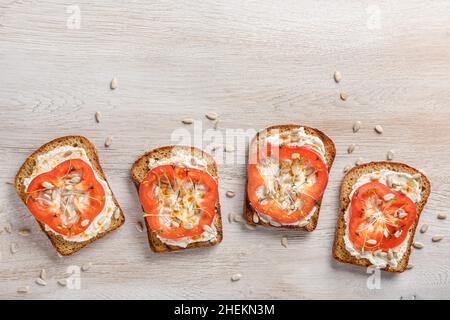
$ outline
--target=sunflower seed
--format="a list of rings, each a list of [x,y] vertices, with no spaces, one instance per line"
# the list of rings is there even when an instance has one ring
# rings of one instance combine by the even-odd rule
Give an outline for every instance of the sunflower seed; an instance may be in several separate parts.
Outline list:
[[[19,287],[17,290],[18,293],[28,293],[30,288],[28,287],[30,286],[26,286],[22,287]]]
[[[205,115],[207,119],[212,120],[216,120],[218,118],[218,114],[214,112],[207,112],[209,113],[205,113],[207,114]]]
[[[275,227],[281,227],[281,224],[280,223],[273,220],[270,220],[269,224],[270,222],[270,226],[271,225]]]
[[[447,219],[447,214],[443,213],[439,213],[437,217],[438,219],[443,220]]]
[[[238,222],[239,223],[244,221],[243,217],[242,216],[242,215],[235,213],[234,213],[233,217],[233,221],[236,222]]]
[[[85,219],[81,222],[81,226],[84,227],[85,227],[89,224],[90,220],[89,219]]]
[[[19,232],[20,235],[25,237],[30,235],[31,233],[32,232],[28,229],[21,229]]]
[[[253,231],[257,229],[256,228],[254,225],[245,224],[245,227],[249,230]]]
[[[354,167],[352,165],[349,165],[345,166],[343,171],[345,172],[343,173],[347,173]]]
[[[111,90],[115,90],[117,88],[118,82],[117,84],[117,80],[115,77],[111,80],[110,85]]]
[[[402,232],[402,230],[398,230],[394,233],[394,237],[399,238],[401,236]]]
[[[362,121],[356,121],[353,126],[353,131],[354,133],[358,132],[361,128],[362,123],[360,122]]]
[[[424,244],[420,242],[414,242],[413,245],[413,247],[417,249],[421,249],[424,248]]]
[[[281,241],[281,245],[286,248],[287,248],[288,244],[288,240],[286,236],[282,236]]]
[[[388,161],[392,161],[394,158],[394,152],[395,151],[391,150],[387,152],[387,156],[386,157]]]
[[[46,280],[47,278],[47,273],[45,269],[41,269],[40,273],[40,277],[42,280]]]
[[[203,228],[204,231],[211,234],[213,234],[216,232],[208,225],[204,225]]]
[[[380,125],[376,125],[374,128],[374,129],[378,134],[382,134],[384,130],[382,126]]]
[[[214,123],[213,127],[216,131],[218,129],[219,123],[220,122],[218,119],[214,121]]]
[[[59,285],[64,287],[67,286],[67,279],[59,279],[57,282]]]
[[[111,143],[112,145],[113,136],[109,135],[111,136],[108,136],[105,140],[105,144],[104,142],[105,147],[110,147]]]
[[[234,146],[227,144],[229,145],[225,145],[224,147],[224,151],[227,152],[231,152],[235,151],[235,150]]]
[[[195,121],[191,118],[184,118],[183,120],[182,118],[182,123],[185,124],[191,124]]]
[[[443,235],[436,235],[432,237],[432,241],[434,242],[438,242],[442,240],[444,237]]]
[[[391,193],[387,193],[389,194],[384,195],[383,199],[386,201],[390,201],[394,199],[395,197],[395,195]]]
[[[348,148],[348,154],[350,154],[354,152],[356,146],[355,144],[351,144]]]
[[[348,99],[349,95],[345,92],[341,92],[340,95],[340,99],[344,101],[346,101]]]
[[[45,181],[42,183],[42,186],[47,189],[53,189],[54,187],[54,185],[49,182]]]
[[[412,264],[408,264],[406,267],[407,270],[413,269],[414,267],[414,265]]]
[[[387,258],[390,260],[393,260],[394,259],[394,255],[392,249],[389,249],[387,254]]]
[[[231,281],[235,282],[240,280],[242,276],[240,273],[237,273],[231,276]]]
[[[429,225],[425,223],[425,224],[422,225],[420,229],[420,233],[424,233],[428,230],[429,226]]]
[[[18,249],[18,247],[16,243],[11,243],[10,248],[10,252],[13,254],[17,253]]]
[[[95,114],[95,119],[97,123],[100,123],[101,118],[101,114],[98,110]]]
[[[255,224],[259,223],[259,216],[255,213],[254,212],[252,219]]]
[[[373,239],[370,239],[366,241],[367,244],[372,245],[376,245],[377,243],[377,241]]]
[[[359,166],[363,164],[364,162],[363,158],[359,157],[361,158],[358,158],[358,159],[355,163],[356,166]]]
[[[140,221],[139,220],[136,224],[136,227],[137,231],[142,232],[144,231],[143,223]]]
[[[231,191],[227,191],[226,194],[227,197],[229,198],[233,198],[235,196],[235,192]]]
[[[189,230],[193,229],[194,225],[193,227],[193,224],[189,223],[185,223],[184,225],[183,223],[183,228],[187,230]]]
[[[45,286],[47,285],[46,281],[41,278],[36,278],[35,282],[39,285],[41,286]]]
[[[340,72],[339,71],[335,71],[334,75],[334,79],[336,83],[338,83],[342,80],[342,76]]]
[[[91,268],[92,264],[93,263],[89,262],[87,263],[83,265],[82,264],[81,270],[85,272],[86,271],[87,271]]]
[[[234,215],[236,215],[232,212],[228,214],[228,219],[229,223],[235,222],[234,221]]]

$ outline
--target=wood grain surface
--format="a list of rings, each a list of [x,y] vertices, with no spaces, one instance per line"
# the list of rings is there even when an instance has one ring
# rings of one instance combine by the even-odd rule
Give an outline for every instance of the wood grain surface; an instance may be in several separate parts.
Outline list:
[[[437,220],[437,214],[450,212],[450,2],[445,0],[427,1],[350,1],[263,0],[253,1],[174,1],[0,0],[0,254],[0,299],[81,299],[192,299],[196,298],[237,299],[398,298],[450,298],[450,220]],[[135,225],[141,218],[141,209],[129,172],[132,163],[142,153],[150,148],[171,143],[181,128],[194,132],[194,126],[182,125],[181,118],[191,117],[197,120],[196,145],[214,124],[203,115],[210,110],[220,114],[219,132],[225,134],[228,129],[257,130],[276,123],[302,123],[324,130],[336,143],[337,155],[323,203],[317,229],[313,233],[247,229],[241,224],[224,222],[224,240],[220,246],[175,254],[158,255],[150,252],[145,234],[137,231]],[[415,235],[426,247],[412,252],[411,263],[416,266],[402,274],[381,274],[380,289],[370,289],[367,284],[370,274],[363,268],[341,264],[333,260],[331,251],[338,209],[338,190],[344,167],[362,157],[364,161],[383,160],[390,149],[395,150],[395,159],[423,169],[432,181],[432,195],[420,221],[430,223],[428,233]],[[65,134],[82,134],[95,143],[105,172],[128,220],[123,227],[70,258],[59,258],[10,185],[21,163],[34,149],[51,139]],[[245,144],[238,143],[235,164],[225,160],[220,166],[220,188],[223,213],[242,212],[245,183]],[[91,261],[93,266],[81,275],[81,288],[74,291],[56,284],[70,266],[80,266]],[[48,286],[42,287],[34,283],[42,267],[48,271]],[[75,8],[70,6],[79,6],[80,28],[71,24]],[[357,119],[363,122],[362,130],[354,135],[351,127]],[[334,70],[340,70],[344,79],[337,85],[333,80]],[[431,243],[431,237],[437,233],[446,236],[440,243]],[[109,149],[103,146],[107,135],[115,137]],[[242,273],[241,281],[231,283],[230,278],[235,273]],[[17,232],[28,227],[32,234],[25,238]],[[112,77],[118,80],[117,90],[109,90]],[[379,124],[385,129],[382,135],[375,133],[373,127]],[[236,197],[229,199],[224,196],[227,190],[236,191]],[[347,146],[356,143],[355,153],[347,155]],[[343,90],[350,96],[344,103],[338,96]],[[16,243],[19,249],[14,255],[10,251],[10,243]],[[29,285],[28,294],[17,293],[18,288]],[[281,246],[282,235],[288,236],[288,248]],[[100,124],[93,117],[97,110],[103,114]],[[12,226],[12,234],[3,229],[9,222]]]

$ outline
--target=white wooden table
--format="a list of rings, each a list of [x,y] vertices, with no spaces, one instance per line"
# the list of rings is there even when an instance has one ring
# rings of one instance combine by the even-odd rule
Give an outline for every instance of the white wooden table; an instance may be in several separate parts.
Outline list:
[[[291,299],[346,298],[450,298],[450,220],[437,220],[437,213],[450,213],[450,4],[447,0],[425,1],[293,1],[118,1],[0,0],[0,228],[11,222],[13,233],[0,233],[0,298],[108,299],[281,298]],[[138,155],[152,147],[171,143],[171,133],[181,128],[193,131],[194,127],[181,124],[181,118],[191,117],[203,122],[204,131],[213,125],[203,115],[209,111],[219,112],[221,121],[218,129],[259,129],[271,124],[295,122],[320,128],[334,139],[338,151],[316,231],[310,234],[267,230],[248,231],[242,224],[225,222],[228,212],[242,212],[246,167],[241,163],[220,165],[220,186],[224,219],[224,242],[217,247],[174,254],[159,255],[150,253],[145,233],[139,233],[134,226],[141,216],[137,194],[129,176],[130,166]],[[412,252],[411,261],[416,267],[402,274],[381,274],[381,289],[368,289],[366,269],[337,263],[331,255],[338,204],[338,190],[344,167],[361,157],[365,160],[384,160],[389,149],[395,149],[395,159],[424,169],[432,180],[433,192],[421,220],[430,224],[428,233],[416,235],[426,248]],[[70,258],[59,258],[9,184],[23,160],[36,148],[50,139],[67,134],[83,134],[96,143],[106,175],[126,214],[126,225]],[[69,266],[80,266],[88,262],[94,263],[89,271],[81,273],[81,290],[70,290],[56,284]],[[49,279],[46,288],[33,283],[41,268],[46,268]],[[363,121],[363,129],[357,134],[352,133],[352,125],[357,119]],[[343,80],[337,85],[332,78],[335,69],[342,72]],[[109,150],[102,146],[108,134],[115,137]],[[29,238],[17,234],[22,227],[32,229]],[[446,235],[441,243],[431,243],[431,235]],[[378,124],[384,126],[384,135],[377,135],[372,128]],[[30,286],[29,294],[20,294],[15,291],[26,284]],[[285,233],[290,241],[287,248],[281,247],[280,240]],[[357,145],[355,153],[349,156],[346,151],[351,142]],[[109,81],[117,77],[118,89],[109,90]],[[226,190],[234,190],[238,195],[231,200],[225,197]],[[242,280],[232,283],[230,276],[241,272]],[[338,98],[342,90],[350,95],[345,103]],[[95,111],[103,112],[102,122],[95,123]],[[19,252],[11,254],[9,245],[15,242]],[[76,19],[79,8],[81,18],[79,28]]]

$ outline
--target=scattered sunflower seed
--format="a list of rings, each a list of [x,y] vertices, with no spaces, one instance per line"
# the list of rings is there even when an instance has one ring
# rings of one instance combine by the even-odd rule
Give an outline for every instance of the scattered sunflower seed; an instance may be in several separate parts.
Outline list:
[[[98,110],[95,114],[95,119],[97,123],[100,123],[101,118],[101,114]]]
[[[348,99],[349,95],[345,92],[341,92],[340,95],[340,99],[344,101],[346,101]]]
[[[91,268],[92,264],[93,263],[89,262],[87,263],[83,265],[82,264],[81,270],[85,272],[86,271],[87,271]]]
[[[234,215],[236,215],[232,212],[228,214],[228,219],[229,223],[235,222],[234,221]]]
[[[420,233],[424,233],[428,230],[429,226],[429,225],[425,223],[425,224],[422,225],[420,229]]]
[[[14,185],[14,183],[9,181],[6,181],[5,184],[10,185]]]
[[[144,230],[143,223],[140,221],[139,220],[136,224],[136,228],[139,232],[143,232]]]
[[[384,130],[382,126],[380,125],[376,125],[374,129],[378,134],[382,134]]]
[[[353,131],[354,133],[358,132],[361,128],[362,123],[360,122],[362,121],[356,121],[353,126]]]
[[[233,221],[236,222],[243,222],[244,220],[242,216],[242,215],[235,213],[234,213],[233,217]]]
[[[112,137],[111,135],[107,137],[104,144],[106,148],[107,147],[110,147],[111,143],[112,145],[113,135]]]
[[[35,283],[41,286],[45,286],[47,285],[46,281],[41,278],[36,278],[35,282],[37,282]]]
[[[358,160],[354,163],[358,166],[361,165],[365,162],[364,161],[362,158],[358,158]]]
[[[215,112],[207,112],[209,113],[205,113],[207,114],[205,115],[207,119],[212,120],[216,120],[218,118],[218,114]]]
[[[18,249],[17,244],[15,243],[11,243],[10,248],[10,252],[13,254],[17,253]]]
[[[67,279],[61,279],[56,282],[59,284],[59,285],[64,287],[67,286]]]
[[[20,235],[25,237],[30,235],[31,233],[32,232],[28,229],[21,229],[19,232]]]
[[[195,121],[191,118],[184,118],[183,120],[182,118],[182,123],[185,124],[191,124]]]
[[[335,71],[334,75],[334,79],[336,83],[338,83],[342,80],[342,76],[340,72],[339,71]]]
[[[240,273],[237,273],[231,276],[231,281],[235,282],[240,280],[242,276]]]
[[[345,166],[343,171],[345,172],[343,173],[347,173],[354,167],[352,165],[349,165]]]
[[[45,269],[41,269],[40,273],[40,277],[42,280],[46,280],[47,278],[47,273]]]
[[[412,264],[408,264],[406,267],[407,270],[413,269],[414,267],[414,265]]]
[[[432,237],[432,241],[434,242],[438,242],[442,240],[444,237],[443,235],[436,235]]]
[[[235,150],[233,146],[231,145],[225,145],[224,147],[224,151],[227,152],[233,152]]]
[[[248,230],[252,230],[250,231],[256,230],[256,227],[253,225],[245,224],[245,226]]]
[[[348,148],[348,154],[350,154],[354,152],[356,146],[355,144],[351,144]]]
[[[217,118],[214,122],[213,128],[216,130],[218,129],[219,123],[220,122]]]
[[[387,156],[386,157],[388,161],[392,161],[394,158],[394,152],[395,151],[391,150],[387,152]]]
[[[110,85],[111,90],[115,90],[117,88],[118,82],[117,84],[117,80],[115,77],[111,80]]]
[[[288,244],[288,240],[286,236],[282,236],[281,241],[281,245],[286,248],[287,248]]]
[[[420,242],[414,242],[413,245],[414,248],[417,249],[422,249],[424,248],[424,244]]]
[[[226,194],[227,197],[229,198],[233,198],[235,196],[235,192],[231,191],[227,191]]]
[[[29,291],[29,286],[25,286],[23,287],[19,287],[17,290],[18,293],[28,293]]]
[[[447,214],[443,213],[439,213],[437,217],[438,219],[443,220],[447,219]]]

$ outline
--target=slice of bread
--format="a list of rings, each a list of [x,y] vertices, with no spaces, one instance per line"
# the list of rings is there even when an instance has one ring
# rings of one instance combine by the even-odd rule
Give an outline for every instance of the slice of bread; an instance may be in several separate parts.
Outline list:
[[[174,152],[180,152],[205,160],[207,164],[207,171],[217,182],[218,176],[218,170],[217,165],[213,157],[209,154],[197,148],[188,146],[166,146],[154,149],[144,154],[136,160],[131,169],[131,176],[139,193],[139,187],[149,170],[149,163],[150,159],[158,160],[163,159],[169,159],[173,156]],[[190,243],[186,248],[166,244],[159,239],[155,230],[151,230],[146,218],[145,220],[149,242],[149,244],[153,252],[159,253],[177,251],[191,248],[212,246],[218,244],[222,241],[223,237],[220,203],[218,198],[215,208],[215,217],[214,224],[217,231],[217,238],[213,241],[207,241]]]
[[[24,179],[28,178],[32,173],[36,163],[37,157],[49,151],[59,147],[66,146],[80,147],[84,149],[91,163],[93,169],[99,177],[103,179],[107,183],[109,188],[111,189],[100,164],[96,150],[93,144],[86,138],[82,136],[67,136],[58,138],[47,143],[42,146],[30,155],[25,161],[19,170],[15,178],[15,185],[16,191],[21,200],[26,204],[26,191],[24,183]],[[117,220],[113,214],[111,225],[109,229],[88,240],[81,242],[74,242],[66,240],[61,236],[49,231],[45,231],[45,225],[36,220],[51,242],[60,255],[66,256],[70,255],[80,250],[86,246],[121,226],[125,220],[123,212],[120,206],[111,190],[112,197],[115,204],[120,209],[120,216]]]
[[[279,133],[285,132],[300,128],[304,128],[306,134],[318,137],[321,139],[325,147],[325,160],[328,168],[328,172],[330,171],[335,158],[336,152],[335,146],[332,140],[325,134],[319,130],[302,125],[292,124],[288,124],[284,125],[277,125],[271,126],[257,133],[257,134],[250,144],[249,150],[250,150],[259,143],[260,137],[265,134],[270,135],[271,132],[275,131]],[[309,221],[305,226],[299,226],[285,225],[280,227],[276,227],[259,219],[255,224],[253,217],[256,212],[249,201],[247,193],[247,188],[246,186],[244,209],[244,217],[248,225],[261,225],[266,227],[279,228],[283,228],[295,230],[304,230],[309,232],[314,231],[317,225],[321,207],[322,199],[318,202],[316,211]],[[246,184],[247,186],[248,180]]]
[[[413,175],[420,174],[419,182],[421,186],[421,201],[416,205],[417,215],[416,219],[409,231],[410,235],[407,246],[407,251],[396,268],[388,266],[382,270],[390,272],[403,272],[408,264],[410,254],[416,228],[418,224],[420,216],[431,192],[431,185],[427,177],[419,171],[405,164],[392,162],[372,162],[355,167],[348,172],[344,177],[341,185],[340,194],[340,206],[333,250],[333,255],[338,261],[367,267],[371,265],[370,261],[364,258],[360,259],[351,255],[345,248],[344,237],[346,225],[344,218],[345,213],[350,203],[350,196],[353,186],[361,176],[372,172],[382,170],[382,169],[406,173]]]

